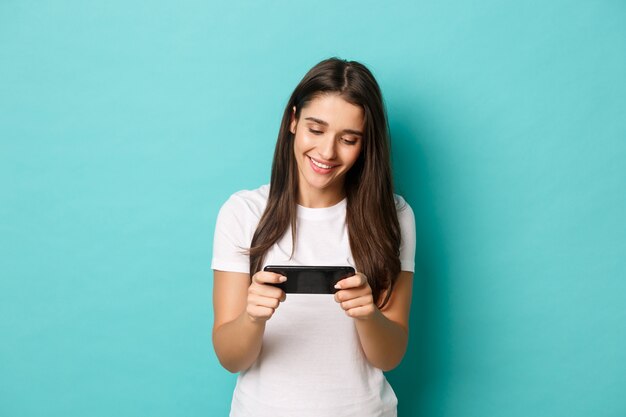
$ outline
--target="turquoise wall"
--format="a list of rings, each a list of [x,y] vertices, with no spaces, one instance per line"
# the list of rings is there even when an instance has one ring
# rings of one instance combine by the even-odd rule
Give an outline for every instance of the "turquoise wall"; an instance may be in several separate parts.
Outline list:
[[[393,140],[396,185],[416,211],[418,247],[410,349],[401,367],[387,375],[399,396],[399,416],[450,417],[621,417],[626,415],[626,69],[626,4],[622,1],[452,1],[388,2],[322,0],[314,3],[174,1],[41,2],[8,0],[0,2],[0,407],[1,416],[226,416],[235,378],[219,366],[211,346],[211,258],[213,226],[219,206],[232,192],[266,183],[282,107],[304,72],[319,60],[334,55],[365,62],[375,73],[386,97]]]

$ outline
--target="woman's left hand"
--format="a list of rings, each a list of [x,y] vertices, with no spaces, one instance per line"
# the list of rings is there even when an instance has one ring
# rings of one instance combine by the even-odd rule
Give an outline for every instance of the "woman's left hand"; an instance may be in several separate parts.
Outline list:
[[[348,316],[357,319],[367,319],[372,317],[378,309],[374,302],[371,288],[365,275],[358,272],[354,275],[338,282],[335,288],[340,289],[334,294],[335,301],[339,303]]]

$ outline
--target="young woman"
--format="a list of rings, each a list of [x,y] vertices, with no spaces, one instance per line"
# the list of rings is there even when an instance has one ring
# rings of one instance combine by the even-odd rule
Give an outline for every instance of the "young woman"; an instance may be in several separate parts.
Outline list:
[[[413,212],[403,198],[393,193],[387,121],[379,86],[368,69],[358,62],[331,58],[321,62],[309,71],[295,89],[284,111],[274,155],[270,184],[251,191],[245,190],[233,194],[220,210],[216,226],[212,264],[214,272],[214,347],[221,364],[230,372],[240,372],[231,405],[231,416],[290,416],[340,417],[396,416],[397,398],[382,373],[399,365],[407,347],[409,314],[414,266],[415,232]],[[284,282],[286,277],[262,270],[269,265],[322,265],[353,266],[358,273],[339,281],[335,295],[289,294],[270,284]]]

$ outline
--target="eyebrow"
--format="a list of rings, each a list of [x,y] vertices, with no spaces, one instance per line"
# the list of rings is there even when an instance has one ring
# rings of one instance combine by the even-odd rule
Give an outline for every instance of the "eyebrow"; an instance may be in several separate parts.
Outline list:
[[[305,120],[313,121],[314,122],[325,126],[329,126],[329,124],[323,120],[312,117],[306,117]],[[344,129],[343,132],[360,136],[363,136],[363,132],[357,130],[349,129]]]

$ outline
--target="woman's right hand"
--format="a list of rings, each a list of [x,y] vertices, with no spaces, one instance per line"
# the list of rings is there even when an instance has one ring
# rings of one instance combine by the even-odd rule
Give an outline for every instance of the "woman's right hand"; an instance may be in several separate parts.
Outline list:
[[[247,313],[250,319],[254,322],[264,322],[270,319],[282,301],[286,300],[286,294],[282,289],[268,284],[272,284],[281,283],[286,281],[286,277],[279,274],[267,271],[259,271],[253,275],[248,291],[247,300]]]

